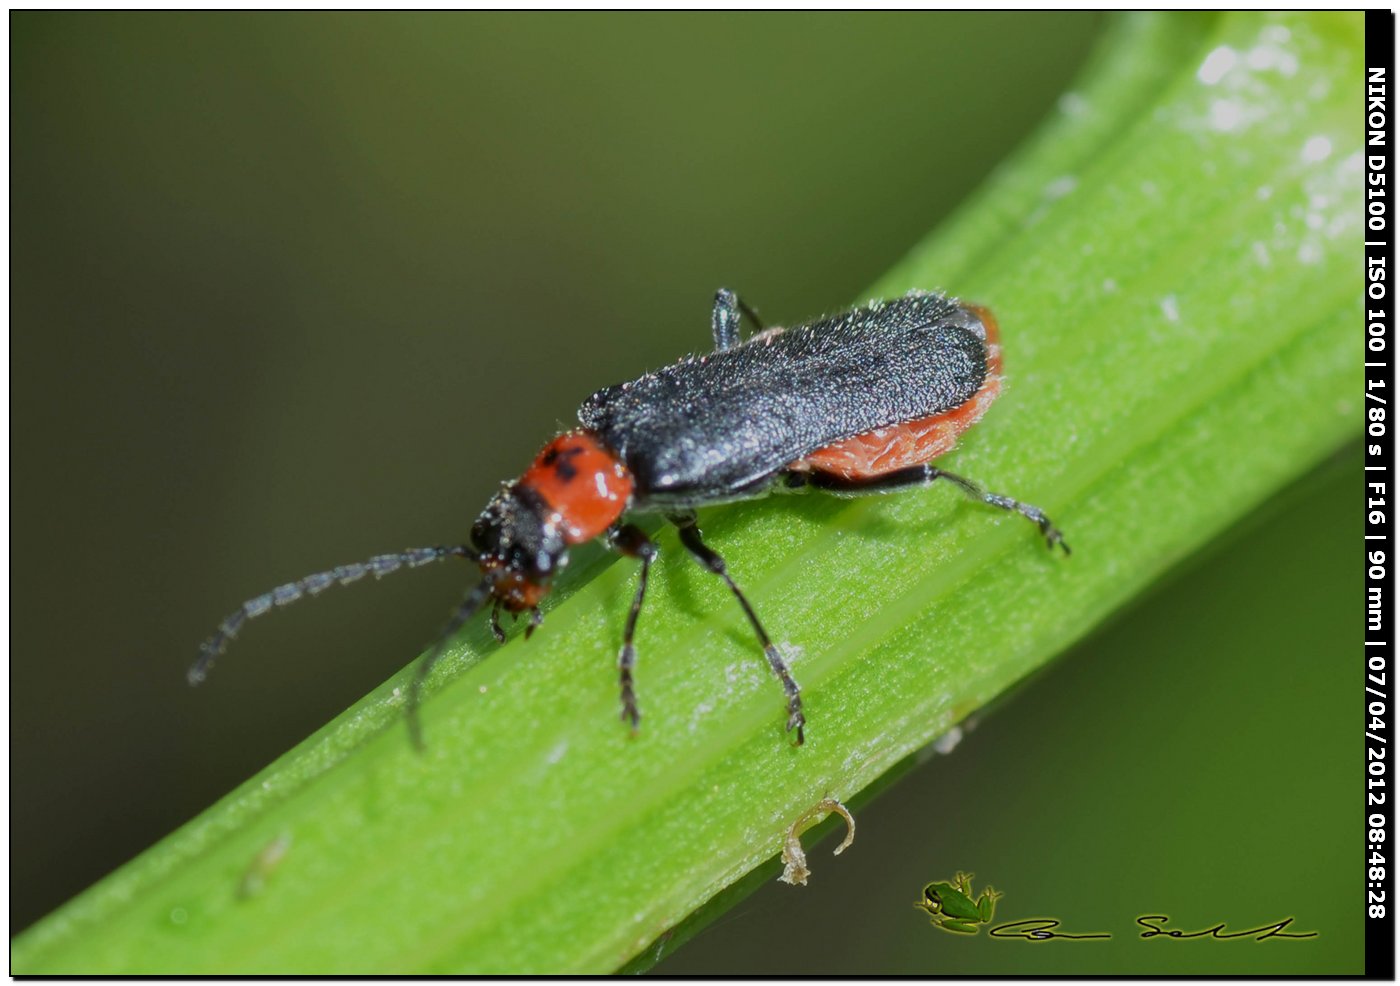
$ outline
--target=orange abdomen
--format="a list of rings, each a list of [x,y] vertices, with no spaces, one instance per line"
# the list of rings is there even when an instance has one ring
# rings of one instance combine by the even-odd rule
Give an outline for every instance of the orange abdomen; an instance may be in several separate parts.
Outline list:
[[[825,473],[848,479],[871,478],[901,469],[926,463],[952,450],[961,434],[980,420],[1000,392],[1002,361],[997,324],[988,309],[968,305],[980,318],[986,330],[987,356],[987,374],[980,388],[971,398],[954,409],[924,418],[890,425],[859,434],[816,450],[790,465],[793,470]]]

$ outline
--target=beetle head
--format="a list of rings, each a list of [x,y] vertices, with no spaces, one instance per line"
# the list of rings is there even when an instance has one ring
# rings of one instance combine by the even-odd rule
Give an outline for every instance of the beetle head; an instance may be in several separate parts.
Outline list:
[[[554,575],[567,564],[567,543],[556,512],[529,488],[519,483],[511,483],[499,490],[471,528],[471,544],[480,554],[479,563],[492,588],[492,594],[509,611],[518,612],[532,609],[549,593]]]

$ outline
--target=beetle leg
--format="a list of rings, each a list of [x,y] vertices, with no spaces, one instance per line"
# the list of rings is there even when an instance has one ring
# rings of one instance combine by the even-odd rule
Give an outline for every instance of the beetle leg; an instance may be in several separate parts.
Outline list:
[[[421,658],[411,684],[405,711],[411,739],[414,746],[421,752],[424,748],[421,727],[418,716],[422,687],[432,669],[444,652],[448,643],[461,627],[476,614],[493,594],[494,584],[488,579],[484,579],[468,592],[425,656]]]
[[[681,542],[699,562],[723,580],[737,599],[756,634],[772,669],[781,682],[787,697],[788,718],[786,727],[789,731],[796,730],[798,746],[803,744],[805,722],[799,688],[781,654],[773,644],[748,600],[727,571],[726,563],[720,555],[704,544],[693,513],[667,517],[678,529]]]
[[[722,288],[716,294],[712,317],[712,330],[716,351],[723,351],[735,347],[740,341],[740,330],[741,314],[749,319],[759,332],[765,328],[754,309],[745,303],[732,291]]]
[[[633,641],[636,627],[647,588],[650,565],[658,553],[658,548],[643,531],[632,525],[619,525],[608,531],[608,543],[613,549],[626,556],[641,559],[641,567],[638,585],[625,626],[623,643],[618,660],[623,720],[629,722],[634,732],[639,728],[640,715],[633,684],[633,669],[636,657]]]
[[[505,633],[500,623],[500,615],[501,603],[499,599],[495,599],[493,603],[490,614],[489,623],[491,633],[498,643],[503,644],[506,638]]]
[[[931,483],[939,479],[945,479],[955,484],[970,496],[984,503],[1017,513],[1035,523],[1051,549],[1058,545],[1068,556],[1071,552],[1061,533],[1039,508],[996,493],[988,492],[972,481],[929,464],[924,464],[870,477],[848,478],[825,472],[789,473],[787,478],[788,484],[797,486],[806,485],[836,494],[849,496],[890,492]]]

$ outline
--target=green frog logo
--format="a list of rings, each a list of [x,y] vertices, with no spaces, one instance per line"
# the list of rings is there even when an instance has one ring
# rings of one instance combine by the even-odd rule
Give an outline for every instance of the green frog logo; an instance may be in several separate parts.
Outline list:
[[[1002,896],[989,885],[974,898],[971,880],[974,874],[959,872],[952,882],[934,882],[927,885],[923,890],[924,899],[915,903],[916,907],[928,913],[934,925],[950,932],[976,935],[981,925],[992,922],[996,900]]]

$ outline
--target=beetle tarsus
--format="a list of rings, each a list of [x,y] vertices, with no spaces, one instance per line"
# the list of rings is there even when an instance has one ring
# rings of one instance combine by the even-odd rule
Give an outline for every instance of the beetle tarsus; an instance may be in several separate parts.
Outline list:
[[[721,288],[716,294],[712,317],[712,332],[716,351],[730,350],[740,343],[740,331],[741,317],[747,317],[757,331],[762,332],[765,327],[757,312],[730,289]]]
[[[737,304],[737,298],[732,291],[722,288],[716,293],[712,317],[712,332],[715,350],[722,351],[734,348],[740,342],[740,314]]]
[[[975,483],[960,476],[930,467],[937,474],[930,479],[945,478],[954,482],[970,495],[990,505],[1019,514],[1036,524],[1046,541],[1048,548],[1053,549],[1057,544],[1067,556],[1071,555],[1071,550],[1058,529],[1046,515],[1039,508],[1000,494],[993,493],[983,489]]]
[[[780,653],[770,644],[765,649],[765,654],[773,670],[782,681],[788,701],[786,731],[796,731],[796,746],[802,746],[805,741],[805,733],[804,729],[806,721],[802,706],[800,691]]]

